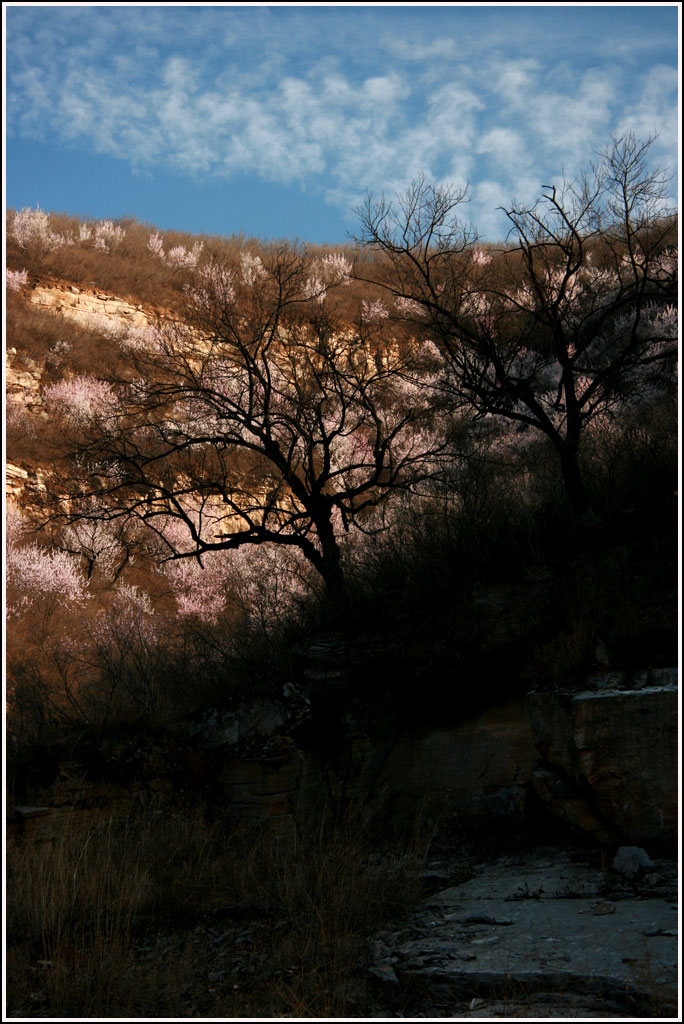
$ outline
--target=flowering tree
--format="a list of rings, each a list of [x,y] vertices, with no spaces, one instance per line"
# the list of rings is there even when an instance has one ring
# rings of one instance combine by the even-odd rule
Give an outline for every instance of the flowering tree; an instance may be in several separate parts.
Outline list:
[[[80,569],[78,560],[72,554],[32,542],[24,543],[24,524],[22,515],[13,503],[8,501],[6,519],[6,581],[8,592],[7,617],[11,618],[34,604],[46,604],[46,615],[49,616],[50,610],[58,601],[79,605],[88,598],[88,583]]]
[[[14,214],[11,226],[11,233],[20,248],[25,250],[31,247],[37,247],[43,251],[50,251],[67,243],[64,237],[52,231],[50,224],[49,215],[39,208],[34,209],[26,207]]]
[[[36,255],[48,253],[56,249],[78,244],[85,245],[92,241],[95,248],[103,252],[108,253],[119,246],[125,237],[125,229],[109,220],[91,223],[80,223],[78,239],[74,239],[73,235],[70,231],[65,235],[54,232],[51,227],[49,214],[37,207],[35,209],[26,207],[14,213],[8,233],[22,250],[32,250]]]
[[[28,276],[26,270],[17,271],[9,269],[6,269],[6,288],[11,291],[20,291],[23,286],[27,284]]]
[[[109,384],[97,378],[81,375],[77,375],[70,378],[65,378],[47,387],[44,393],[45,402],[57,410],[69,420],[76,424],[85,425],[98,416],[104,416],[109,411],[114,411],[116,398],[114,391]]]
[[[125,237],[125,229],[119,225],[114,225],[112,221],[105,220],[95,225],[94,244],[95,248],[107,253],[113,249],[118,247]],[[81,231],[81,241],[83,241],[83,234]]]
[[[191,251],[181,245],[175,246],[166,255],[163,246],[163,238],[159,233],[155,232],[150,235],[148,242],[148,248],[151,253],[171,267],[174,273],[180,269],[191,270],[196,269],[203,247],[203,241],[196,242]]]
[[[79,557],[89,582],[96,568],[99,572],[100,581],[110,585],[117,582],[124,569],[133,559],[133,554],[140,545],[139,538],[124,530],[117,528],[119,524],[96,519],[77,519],[57,533],[52,539],[53,547],[72,556]]]
[[[449,375],[441,384],[478,417],[495,417],[513,426],[533,429],[547,437],[557,451],[569,506],[580,522],[593,519],[578,463],[582,433],[591,421],[627,401],[638,402],[659,394],[672,382],[677,346],[677,262],[675,221],[666,204],[666,178],[647,164],[651,142],[640,143],[631,135],[614,140],[590,173],[560,186],[546,186],[537,203],[507,208],[513,243],[496,253],[478,249],[475,234],[457,221],[457,209],[466,197],[465,192],[416,182],[398,204],[368,200],[360,212],[363,243],[383,256],[378,282],[395,298],[394,315],[409,322],[417,335],[435,339],[448,363]]]
[[[356,329],[335,323],[328,293],[348,279],[350,268],[342,258],[313,262],[303,252],[281,246],[261,258],[241,258],[233,263],[210,261],[189,292],[185,321],[159,327],[155,348],[135,353],[136,380],[118,383],[118,410],[89,421],[87,435],[73,448],[74,468],[69,518],[139,519],[154,531],[168,559],[179,561],[264,543],[298,549],[322,577],[332,595],[344,594],[339,532],[364,525],[364,517],[398,490],[409,489],[436,472],[443,446],[434,430],[434,402],[427,383],[437,352],[417,342],[391,340],[377,330],[376,318],[360,318]],[[186,572],[183,584],[189,592],[196,589]],[[84,466],[91,475],[88,487],[83,486]]]

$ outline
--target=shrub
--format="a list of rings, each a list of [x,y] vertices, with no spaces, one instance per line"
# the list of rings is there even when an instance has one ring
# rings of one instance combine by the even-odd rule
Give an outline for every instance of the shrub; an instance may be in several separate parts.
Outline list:
[[[13,291],[20,291],[23,286],[27,284],[27,277],[28,277],[26,269],[19,271],[17,271],[6,269],[6,285],[8,290]]]

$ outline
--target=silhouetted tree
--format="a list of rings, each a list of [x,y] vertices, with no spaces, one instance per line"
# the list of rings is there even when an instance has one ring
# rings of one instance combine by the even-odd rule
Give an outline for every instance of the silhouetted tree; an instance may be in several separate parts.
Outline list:
[[[377,316],[366,310],[356,325],[335,323],[328,291],[348,282],[350,266],[340,255],[312,261],[304,252],[282,245],[261,258],[245,253],[235,263],[210,259],[189,292],[184,320],[159,325],[148,349],[136,351],[133,379],[109,383],[103,403],[90,403],[78,392],[80,417],[67,416],[64,429],[70,432],[60,514],[70,520],[141,520],[155,533],[167,558],[182,559],[264,543],[298,548],[321,575],[331,595],[345,594],[339,542],[341,532],[352,527],[366,528],[365,517],[399,490],[409,489],[435,473],[443,445],[432,428],[434,402],[427,384],[436,352],[418,341],[390,338],[379,330]]]
[[[459,208],[467,198],[465,190],[432,186],[420,178],[396,203],[369,198],[359,213],[362,229],[359,241],[379,255],[376,282],[395,298],[393,316],[409,321],[416,336],[433,339],[447,360],[449,371],[441,385],[475,414],[542,432],[557,452],[569,506],[579,523],[593,520],[579,462],[581,435],[591,421],[618,406],[656,398],[672,386],[677,350],[677,273],[676,220],[666,204],[667,178],[647,163],[651,144],[628,135],[615,139],[591,171],[575,181],[545,187],[534,205],[518,204],[504,210],[511,224],[509,244],[499,249],[479,247],[475,233],[458,219]]]

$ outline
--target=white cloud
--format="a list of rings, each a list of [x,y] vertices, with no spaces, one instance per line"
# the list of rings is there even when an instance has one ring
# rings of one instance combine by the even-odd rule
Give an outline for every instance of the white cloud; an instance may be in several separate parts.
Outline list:
[[[386,47],[388,53],[407,63],[424,65],[442,61],[449,61],[458,57],[461,49],[454,38],[435,38],[428,41],[400,38],[387,34],[384,39]]]
[[[677,166],[678,158],[678,77],[675,69],[660,65],[653,68],[645,75],[641,90],[635,102],[626,106],[622,112],[616,128],[618,134],[632,132],[641,138],[658,135],[653,147],[659,159],[667,164],[673,171]]]
[[[529,153],[522,135],[520,131],[515,131],[511,128],[499,126],[482,135],[477,142],[477,152],[486,154],[498,163],[511,170],[529,162]]]
[[[583,164],[592,149],[609,135],[617,88],[612,74],[589,71],[579,78],[574,91],[565,93],[543,90],[534,102],[530,126],[550,151],[564,154],[573,164],[578,160]]]
[[[528,111],[530,103],[539,90],[539,73],[541,66],[537,60],[524,59],[516,61],[506,61],[501,63],[491,62],[488,68],[488,73],[492,91],[498,94],[505,107]]]
[[[349,10],[199,8],[194,17],[184,9],[127,8],[125,19],[113,8],[63,8],[10,18],[8,131],[49,141],[70,140],[144,168],[166,167],[197,176],[248,173],[270,181],[302,184],[347,209],[367,192],[402,190],[421,171],[434,180],[480,180],[471,211],[483,233],[501,222],[492,207],[562,171],[573,174],[614,131],[661,132],[661,149],[676,155],[677,72],[673,66],[628,66],[626,55],[616,62],[598,47],[594,66],[579,67],[565,50],[561,61],[529,38],[524,50],[521,30],[507,42],[504,21],[498,21],[491,35],[473,30],[459,35],[456,20],[443,21],[431,10],[414,39],[390,19],[363,8],[353,19]]]
[[[396,74],[367,78],[363,85],[363,94],[365,102],[372,107],[378,104],[394,106],[398,100],[406,99],[411,91],[406,81]]]

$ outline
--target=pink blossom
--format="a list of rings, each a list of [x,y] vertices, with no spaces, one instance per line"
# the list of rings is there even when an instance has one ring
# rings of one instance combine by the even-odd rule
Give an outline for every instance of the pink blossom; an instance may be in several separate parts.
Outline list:
[[[31,244],[38,244],[43,250],[50,251],[64,244],[63,237],[53,232],[50,227],[49,216],[37,206],[35,210],[31,208],[24,208],[14,215],[12,227],[12,234],[18,244],[22,248],[26,248]]]
[[[424,315],[424,310],[421,304],[414,300],[403,296],[398,296],[395,301],[395,306],[398,313],[403,316],[420,317]]]
[[[630,266],[634,263],[637,267],[642,268],[644,264],[644,257],[642,252],[638,246],[635,246],[631,253],[626,251],[621,258],[621,262],[623,266]]]
[[[116,319],[101,312],[87,311],[80,316],[82,321],[89,328],[106,337],[117,338],[121,337],[127,330],[126,326]]]
[[[148,249],[156,256],[159,258],[164,259],[163,239],[161,235],[155,232],[150,235],[147,245]]]
[[[191,251],[186,250],[185,246],[179,245],[170,250],[166,259],[167,264],[175,270],[184,269],[195,269],[197,265],[203,246],[203,242],[197,242]]]
[[[65,356],[71,351],[71,344],[68,340],[61,339],[55,343],[49,351],[48,360],[51,365],[59,364],[64,356]]]
[[[87,582],[79,568],[79,559],[66,552],[42,547],[35,542],[21,547],[12,545],[8,548],[7,559],[7,581],[22,592],[29,602],[34,598],[41,595],[56,595],[78,605],[87,598]]]
[[[444,356],[436,344],[429,338],[422,341],[420,347],[420,355],[424,363],[430,367],[435,368],[444,366]]]
[[[667,279],[672,278],[677,271],[678,267],[678,248],[675,246],[661,252],[656,258],[654,262],[654,271],[656,279]]]
[[[228,559],[232,582],[230,596],[253,620],[271,623],[288,615],[311,590],[305,559],[297,549],[266,546],[256,548],[243,548],[230,552]]]
[[[169,516],[155,525],[162,541],[167,545],[167,549],[180,554],[193,551],[195,546],[190,527],[185,520],[177,516]],[[192,524],[194,529],[201,535],[201,524],[199,520],[199,513],[201,505],[199,497],[193,506],[192,495],[188,495],[185,501],[179,503],[182,508],[183,513]]]
[[[116,396],[111,386],[96,378],[81,375],[70,378],[65,378],[45,388],[45,398],[48,403],[58,406],[67,417],[77,423],[86,423],[95,418],[112,412],[116,404]]]
[[[92,499],[91,504],[93,519],[84,518],[76,521],[65,527],[56,546],[72,555],[82,557],[88,567],[89,579],[96,564],[104,579],[112,579],[117,576],[126,560],[126,551],[115,525],[110,521],[99,518],[99,510],[96,502]]]
[[[160,338],[158,329],[154,325],[149,325],[144,327],[131,326],[126,328],[124,333],[119,335],[119,343],[123,348],[135,351],[141,351],[152,350],[159,347],[159,342]]]
[[[526,310],[532,310],[535,308],[536,298],[529,284],[525,283],[510,296],[513,306]]]
[[[193,617],[209,623],[215,623],[226,605],[226,592],[230,578],[229,559],[225,554],[209,553],[203,556],[201,565],[196,559],[187,558],[166,562],[165,572],[176,601],[178,612],[182,617]]]
[[[361,316],[362,320],[367,323],[380,321],[389,317],[389,312],[384,303],[380,300],[375,300],[371,302],[363,300]]]
[[[462,311],[467,314],[478,317],[489,319],[492,312],[492,298],[484,292],[472,291],[464,295],[462,303]]]
[[[252,287],[257,280],[262,279],[267,276],[267,272],[260,257],[254,256],[248,252],[240,253],[241,272],[243,281],[248,287]]]
[[[25,518],[19,507],[15,501],[8,500],[6,505],[5,522],[6,546],[11,547],[17,545],[27,531]]]
[[[15,291],[19,291],[23,286],[27,284],[27,270],[25,269],[19,271],[8,269],[6,271],[6,286],[8,290]]]
[[[349,285],[351,280],[352,264],[345,258],[343,254],[328,254],[321,259],[320,265],[324,280],[328,286]]]
[[[200,279],[206,284],[204,288],[193,289],[190,294],[202,305],[206,303],[210,304],[215,301],[229,305],[233,303],[236,295],[235,288],[235,276],[232,270],[219,260],[212,260],[200,270]]]
[[[125,231],[122,227],[114,225],[112,221],[108,220],[104,220],[95,226],[95,247],[109,253],[110,248],[117,248],[125,236]]]
[[[98,612],[90,634],[90,644],[79,651],[85,663],[92,660],[99,669],[103,663],[102,653],[117,659],[122,655],[133,654],[135,671],[143,673],[143,678],[136,679],[136,696],[140,697],[139,684],[144,681],[144,672],[149,666],[148,657],[158,651],[162,636],[161,623],[155,614],[150,596],[138,587],[120,581],[114,589],[110,601],[109,607]],[[107,657],[103,660],[106,666]]]
[[[303,289],[305,297],[317,301],[320,305],[325,301],[326,295],[326,288],[322,280],[315,273],[307,279]]]
[[[678,335],[678,308],[670,304],[662,309],[655,308],[648,310],[648,320],[651,330],[656,337],[668,340],[674,340]]]
[[[197,267],[204,243],[200,241],[195,242],[191,251],[181,244],[172,248],[166,256],[164,251],[162,234],[155,232],[149,236],[147,247],[153,255],[162,260],[174,271],[185,269],[193,270]]]

